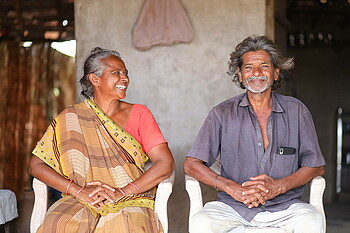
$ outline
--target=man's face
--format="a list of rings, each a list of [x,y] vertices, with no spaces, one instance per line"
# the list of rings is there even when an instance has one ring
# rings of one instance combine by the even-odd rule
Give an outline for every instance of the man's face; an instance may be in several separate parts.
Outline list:
[[[265,91],[270,89],[274,81],[278,79],[279,69],[275,69],[271,63],[269,54],[264,51],[261,50],[257,51],[251,51],[244,54],[242,58],[243,61],[241,69],[238,72],[240,80],[247,90],[253,93],[261,93]]]

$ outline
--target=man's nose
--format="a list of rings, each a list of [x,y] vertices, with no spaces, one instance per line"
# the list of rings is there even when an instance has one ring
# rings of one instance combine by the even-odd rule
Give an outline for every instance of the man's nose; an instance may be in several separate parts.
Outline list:
[[[256,77],[261,75],[262,73],[262,69],[261,71],[260,67],[253,67],[253,75],[256,76]]]

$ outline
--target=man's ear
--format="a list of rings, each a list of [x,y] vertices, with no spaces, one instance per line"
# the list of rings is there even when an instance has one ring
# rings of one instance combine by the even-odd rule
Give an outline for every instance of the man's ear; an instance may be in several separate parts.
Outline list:
[[[239,81],[242,82],[242,76],[241,72],[239,68],[237,68],[237,74],[239,78]]]
[[[100,78],[93,73],[90,73],[88,77],[93,86],[97,87],[100,86]]]
[[[274,71],[274,80],[276,80],[277,81],[279,77],[279,75],[280,69],[278,68],[277,67]]]

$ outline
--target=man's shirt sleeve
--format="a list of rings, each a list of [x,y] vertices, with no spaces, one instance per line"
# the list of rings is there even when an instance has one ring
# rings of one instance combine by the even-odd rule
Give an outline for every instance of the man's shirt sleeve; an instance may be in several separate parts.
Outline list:
[[[187,157],[191,157],[199,159],[207,163],[207,166],[211,166],[215,161],[218,155],[220,147],[221,137],[221,125],[220,120],[214,108],[210,111],[201,128],[187,156]]]

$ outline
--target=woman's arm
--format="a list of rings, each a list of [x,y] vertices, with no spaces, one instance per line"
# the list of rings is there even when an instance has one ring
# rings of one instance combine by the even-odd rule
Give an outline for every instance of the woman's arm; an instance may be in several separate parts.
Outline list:
[[[87,186],[82,190],[83,187],[73,182],[70,183],[70,180],[65,178],[43,162],[42,160],[35,156],[32,156],[30,161],[29,168],[29,174],[40,180],[49,186],[63,193],[67,192],[74,197],[76,194],[76,198],[83,202],[89,203],[93,203],[97,198],[96,196],[91,197],[90,194],[97,188],[93,186]],[[106,199],[111,202],[114,200],[108,196],[104,195],[106,197],[93,204],[97,207],[103,205],[102,201]],[[103,189],[113,192],[115,198],[123,196],[120,192],[115,192],[116,190],[112,190],[107,188]]]
[[[153,164],[143,175],[132,183],[139,188],[142,193],[156,186],[163,180],[171,176],[172,172],[175,168],[175,165],[173,157],[167,143],[162,143],[154,147],[147,153],[150,159]],[[135,187],[131,185],[128,185],[122,189],[126,194],[139,193],[139,190]]]
[[[57,172],[36,156],[32,156],[29,165],[29,174],[40,180],[49,186],[61,192],[65,193],[68,185],[70,181],[59,174]],[[72,183],[69,188],[70,193],[73,193],[73,191],[77,191],[79,190],[79,186],[75,184]]]

